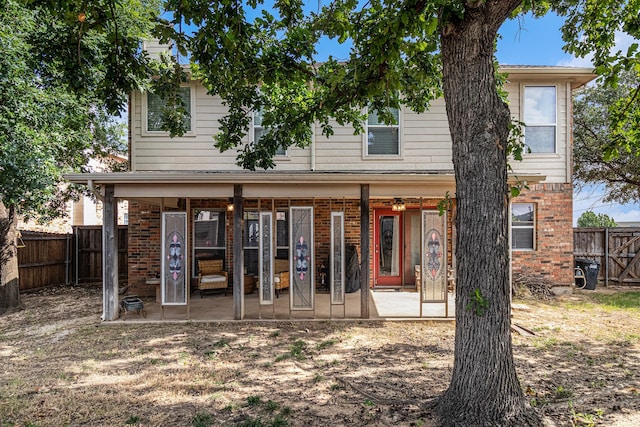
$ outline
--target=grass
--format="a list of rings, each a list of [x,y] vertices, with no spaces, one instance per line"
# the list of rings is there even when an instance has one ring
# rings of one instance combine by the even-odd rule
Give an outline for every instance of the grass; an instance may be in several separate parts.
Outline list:
[[[247,397],[247,406],[262,413],[260,415],[252,416],[248,416],[242,421],[233,425],[237,427],[284,427],[289,425],[288,417],[291,415],[291,409],[286,406],[282,408],[279,414],[273,414],[280,408],[280,404],[271,400],[265,402],[257,395]]]
[[[561,385],[556,388],[555,393],[555,398],[559,400],[562,399],[567,399],[573,397],[574,392],[563,386]]]
[[[334,339],[330,339],[317,344],[316,348],[319,350],[322,350],[332,346],[336,344],[337,341]]]
[[[141,422],[141,418],[138,416],[134,415],[130,415],[126,421],[125,424],[128,425],[133,425],[137,424]]]
[[[262,402],[262,399],[258,396],[249,396],[247,399],[247,405],[251,407],[259,406]]]
[[[287,353],[281,354],[276,357],[276,362],[278,362],[289,359],[289,358],[293,358],[297,360],[303,360],[306,358],[304,352],[307,348],[307,344],[304,340],[297,339],[289,346],[289,350]]]
[[[640,292],[619,292],[612,294],[592,294],[589,298],[596,303],[612,309],[622,309],[636,311],[640,312]]]
[[[192,426],[195,427],[208,427],[212,425],[213,421],[211,415],[207,413],[202,412],[194,415],[192,419]]]

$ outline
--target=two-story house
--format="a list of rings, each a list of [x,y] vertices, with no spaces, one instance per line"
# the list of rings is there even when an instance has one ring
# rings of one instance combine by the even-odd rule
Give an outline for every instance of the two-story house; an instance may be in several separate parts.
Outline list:
[[[285,304],[286,316],[317,317],[317,304],[329,304],[346,317],[373,317],[373,301],[390,301],[400,293],[379,291],[402,290],[402,296],[415,298],[419,316],[452,317],[455,258],[455,185],[450,134],[443,100],[435,101],[427,112],[418,114],[404,108],[396,111],[397,125],[383,125],[372,110],[362,135],[354,135],[353,128],[336,126],[333,137],[322,136],[318,125],[312,145],[304,149],[293,147],[277,153],[274,170],[251,172],[236,166],[234,151],[219,153],[212,139],[226,110],[219,98],[211,95],[195,80],[181,88],[191,116],[187,134],[172,139],[160,129],[157,114],[164,101],[153,94],[134,92],[130,100],[130,172],[68,175],[70,181],[101,187],[105,194],[105,216],[113,215],[115,201],[129,199],[129,288],[136,294],[154,294],[149,279],[160,275],[162,307],[190,305],[201,297],[190,298],[192,289],[205,286],[199,276],[199,260],[220,260],[218,279],[225,282],[233,296],[206,295],[203,301],[228,298],[227,308],[233,319],[247,318],[249,304],[259,305],[261,318],[276,304]],[[506,87],[513,118],[526,123],[525,136],[529,151],[521,162],[512,162],[512,181],[523,181],[528,187],[511,203],[512,270],[527,270],[543,275],[559,285],[570,286],[573,280],[572,189],[572,92],[595,77],[591,69],[554,67],[506,66],[501,70],[509,75]],[[117,274],[113,275],[113,233],[105,226],[105,321],[117,317]],[[263,130],[259,111],[253,115],[253,128],[247,138],[258,140]],[[438,203],[451,196],[444,215],[439,214]],[[245,283],[256,281],[256,290],[246,290]],[[209,319],[219,318],[220,313],[211,311]]]

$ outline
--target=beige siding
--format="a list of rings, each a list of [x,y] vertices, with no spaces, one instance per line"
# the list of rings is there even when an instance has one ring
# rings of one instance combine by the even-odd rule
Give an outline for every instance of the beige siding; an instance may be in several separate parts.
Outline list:
[[[435,170],[452,170],[451,144],[444,102],[440,99],[432,103],[430,110],[420,115],[406,109],[401,113],[401,155],[384,158],[364,156],[363,135],[354,135],[352,128],[334,125],[334,135],[328,138],[323,135],[320,125],[314,127],[315,136],[313,145],[304,149],[293,147],[288,150],[288,156],[276,159],[276,169],[280,171],[302,171],[306,170],[327,171],[335,170],[366,171],[400,170],[404,171]],[[192,83],[192,91],[195,95],[195,113],[194,128],[191,134],[171,139],[164,133],[143,132],[144,94],[136,93],[132,96],[132,170],[137,171],[232,171],[241,169],[235,164],[236,150],[221,153],[214,146],[213,136],[219,132],[218,122],[227,112],[219,97],[208,96],[202,86]],[[565,83],[558,83],[557,153],[549,155],[527,155],[523,162],[512,162],[515,173],[540,174],[546,175],[549,182],[570,182],[567,153],[570,153],[567,140],[570,86]],[[555,84],[548,81],[528,81],[512,81],[505,86],[509,93],[509,104],[515,119],[521,118],[522,84]]]

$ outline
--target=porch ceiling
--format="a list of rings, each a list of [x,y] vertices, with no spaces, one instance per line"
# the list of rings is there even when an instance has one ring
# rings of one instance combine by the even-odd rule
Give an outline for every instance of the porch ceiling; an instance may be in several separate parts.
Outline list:
[[[371,198],[407,197],[442,197],[446,192],[455,193],[455,177],[453,171],[407,172],[402,171],[386,172],[276,172],[272,171],[260,172],[236,171],[232,172],[134,172],[112,173],[70,174],[63,176],[70,182],[92,186],[97,185],[114,185],[114,196],[120,198],[151,198],[166,197],[211,198],[232,197],[234,184],[243,184],[243,198],[253,198],[285,197],[360,198],[360,185],[369,184]],[[511,176],[510,181],[514,182],[518,180],[533,184],[545,180],[544,174]]]

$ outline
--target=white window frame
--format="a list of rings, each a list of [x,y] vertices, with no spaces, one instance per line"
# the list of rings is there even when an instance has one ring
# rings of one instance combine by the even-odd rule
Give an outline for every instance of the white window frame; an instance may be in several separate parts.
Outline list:
[[[524,202],[526,203],[511,203],[510,227],[511,233],[511,251],[519,251],[530,252],[536,250],[537,235],[536,231],[537,229],[537,207],[536,203]],[[533,220],[531,225],[514,225],[513,220],[513,205],[530,205],[532,210],[533,216]],[[516,229],[522,230],[527,229],[531,229],[532,235],[532,248],[518,248],[514,247],[514,230]]]
[[[398,123],[387,125],[382,124],[378,125],[369,125],[368,121],[369,109],[366,110],[367,118],[364,123],[364,129],[362,141],[363,147],[363,159],[372,159],[376,160],[387,159],[397,159],[402,158],[403,140],[403,136],[404,126],[402,126],[404,113],[402,107],[398,107]],[[369,147],[368,141],[370,128],[386,128],[398,128],[398,150],[397,154],[370,154],[368,149]]]
[[[543,152],[525,152],[524,154],[528,156],[543,156],[558,155],[559,138],[558,131],[559,127],[558,123],[559,111],[559,106],[558,102],[559,96],[558,84],[533,83],[521,84],[521,120],[524,124],[524,142],[526,145],[526,127],[554,127],[554,147],[553,151]],[[555,108],[554,123],[539,123],[529,124],[526,120],[526,108],[527,110],[526,94],[527,88],[554,88],[555,92]],[[527,144],[526,149],[528,150],[529,146]]]
[[[159,131],[152,130],[148,130],[148,92],[141,92],[142,110],[142,136],[156,136],[163,135],[161,136],[169,135],[169,132],[158,130]],[[185,132],[183,136],[196,136],[196,85],[192,83],[187,83],[180,86],[182,88],[190,88],[190,119],[191,129]]]
[[[255,116],[256,112],[255,111],[251,113],[251,128],[250,143],[256,143],[260,142],[256,140],[256,131],[266,129],[261,125],[256,125]],[[274,156],[275,159],[289,159],[289,150],[285,148],[284,152],[278,152],[277,150]]]

